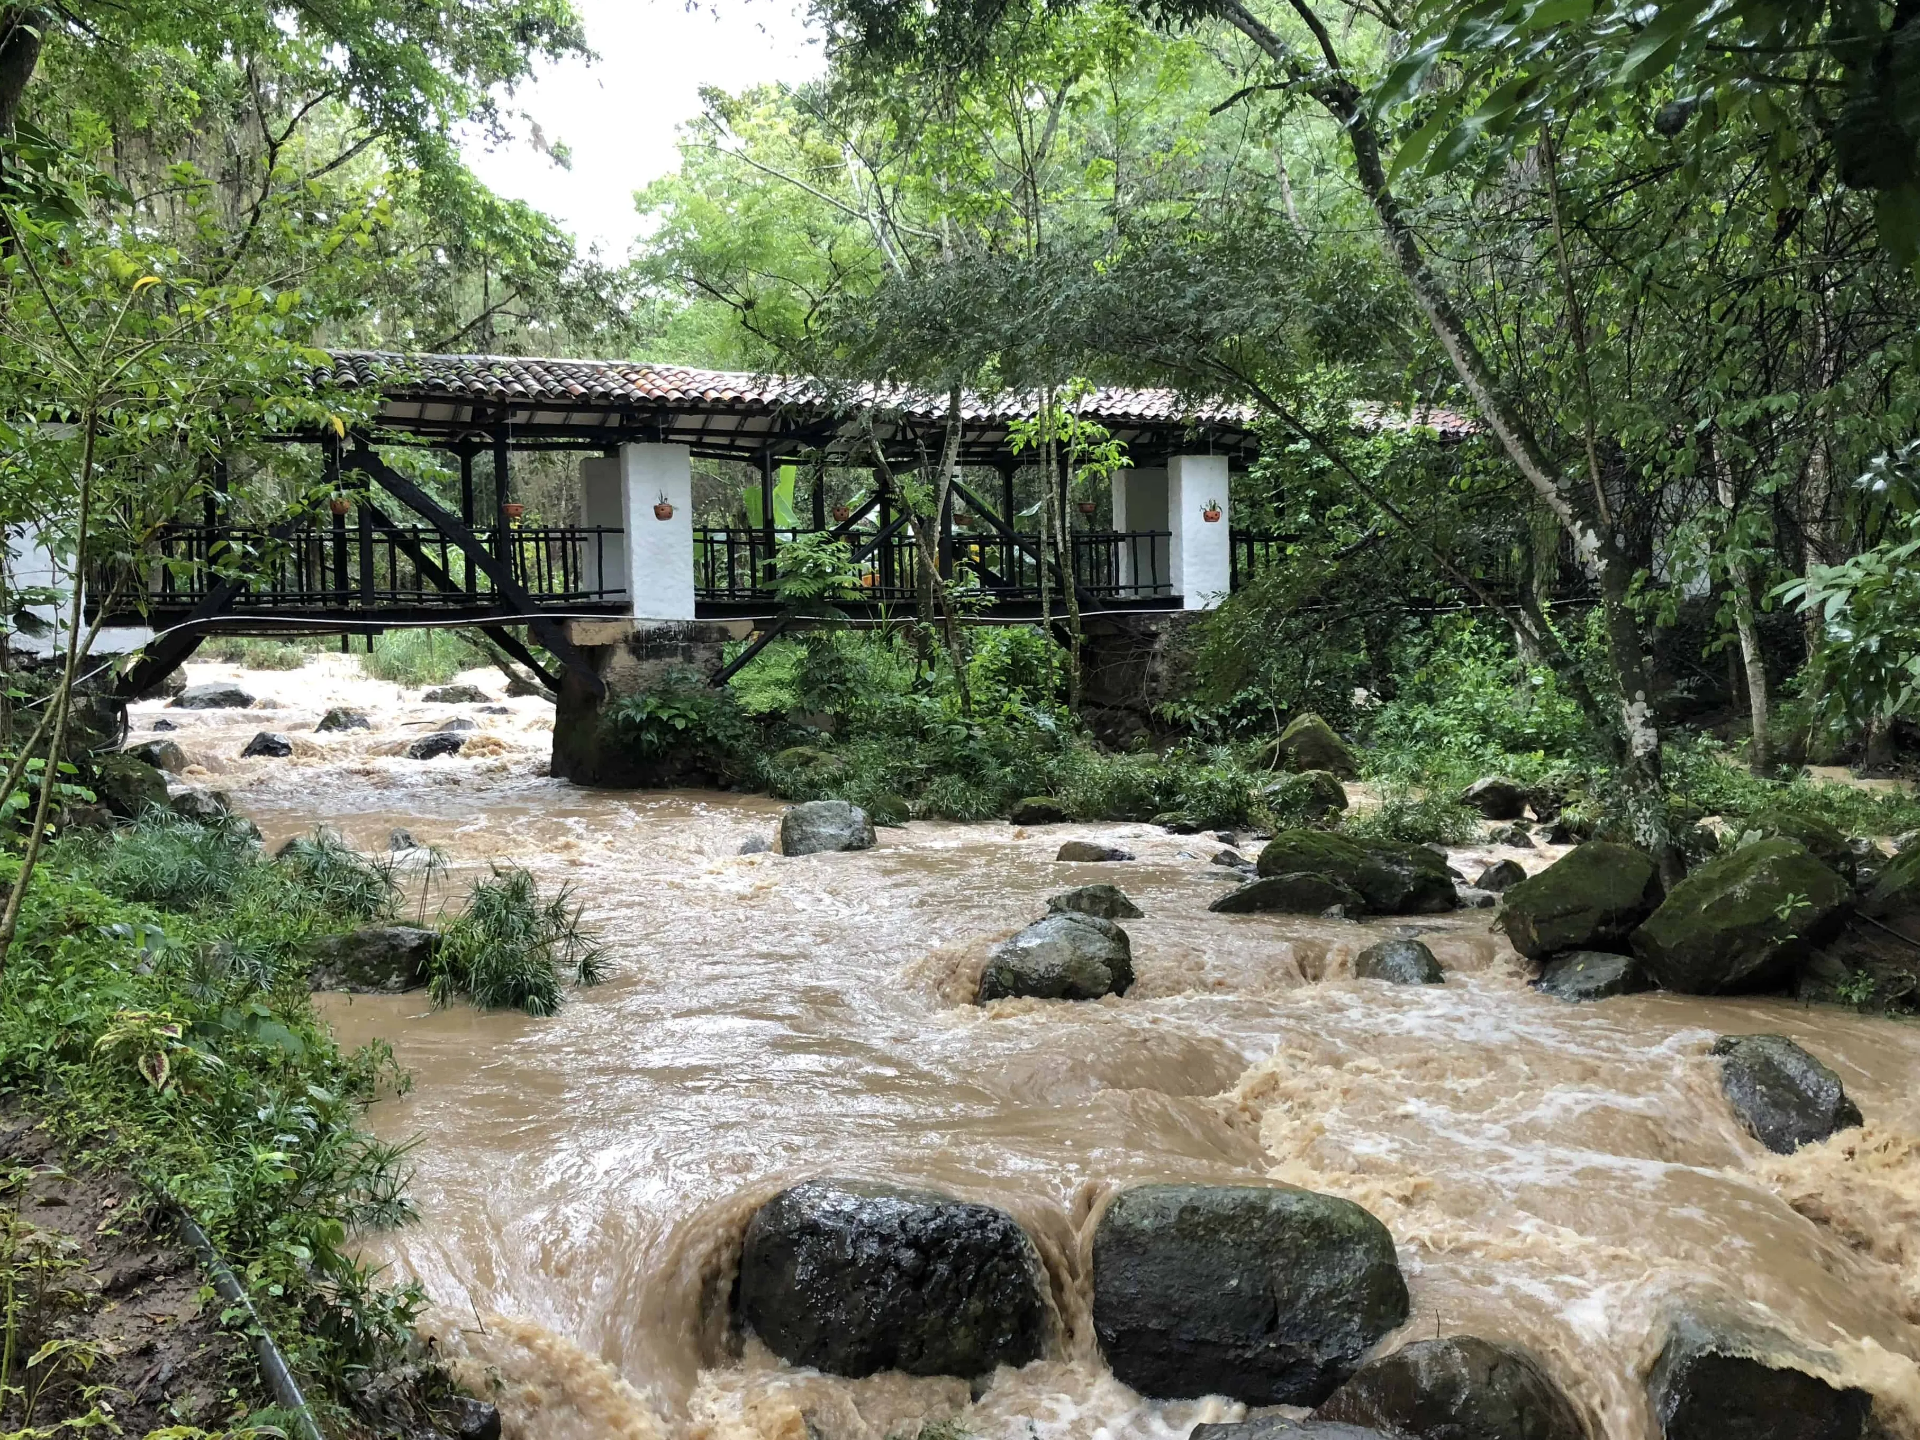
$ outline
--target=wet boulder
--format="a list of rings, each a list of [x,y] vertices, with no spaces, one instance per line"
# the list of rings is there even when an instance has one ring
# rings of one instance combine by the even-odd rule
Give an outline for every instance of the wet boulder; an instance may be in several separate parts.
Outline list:
[[[479,728],[476,722],[468,717],[456,716],[448,719],[435,727],[435,732],[468,732],[475,731]]]
[[[1530,831],[1523,824],[1516,823],[1490,828],[1486,837],[1489,843],[1516,848],[1533,849],[1535,845]]]
[[[865,811],[845,800],[823,799],[790,806],[781,815],[779,827],[780,851],[788,856],[871,849],[876,843],[874,827]]]
[[[1444,984],[1444,972],[1429,947],[1417,940],[1394,937],[1361,950],[1353,960],[1353,972],[1356,978],[1377,980],[1406,985]]]
[[[1734,1317],[1705,1309],[1688,1309],[1675,1316],[1647,1386],[1655,1420],[1665,1440],[1859,1440],[1865,1434],[1872,1396],[1864,1389],[1836,1387],[1807,1368],[1821,1359],[1788,1339]]]
[[[1350,914],[1361,914],[1367,907],[1357,891],[1335,879],[1311,872],[1258,877],[1215,899],[1208,906],[1209,911],[1228,914],[1277,913],[1319,915],[1337,905]]]
[[[430,1407],[429,1411],[439,1432],[451,1436],[455,1440],[501,1440],[501,1418],[496,1405],[468,1396],[453,1396]]]
[[[1065,802],[1049,797],[1027,797],[1016,802],[1009,813],[1009,821],[1015,825],[1028,826],[1069,822],[1076,818]]]
[[[425,690],[421,697],[423,702],[430,703],[460,704],[465,703],[480,704],[489,703],[492,697],[475,686],[468,684],[454,684]]]
[[[1526,788],[1516,781],[1505,777],[1489,776],[1476,780],[1457,797],[1457,803],[1478,811],[1484,818],[1494,821],[1513,821],[1521,819],[1525,813],[1527,797]]]
[[[996,947],[982,976],[977,997],[980,1002],[1013,997],[1091,1001],[1107,994],[1124,994],[1134,980],[1129,936],[1113,921],[1071,910],[1049,914]]]
[[[1049,1330],[1039,1260],[1030,1241],[1011,1217],[994,1208],[914,1189],[854,1180],[814,1180],[781,1193],[756,1211],[746,1230],[736,1293],[739,1319],[775,1353],[791,1363],[856,1378],[891,1369],[914,1375],[981,1376],[1004,1364],[1018,1367],[1041,1356]]]
[[[1368,1426],[1416,1440],[1586,1440],[1586,1428],[1571,1401],[1532,1353],[1521,1347],[1468,1335],[1415,1342],[1363,1366],[1314,1413],[1316,1418]]]
[[[458,754],[466,743],[466,736],[460,732],[434,731],[420,737],[409,744],[405,750],[406,757],[417,760],[425,760]]]
[[[206,826],[217,826],[226,822],[232,813],[230,797],[224,792],[189,787],[171,795],[167,807],[176,817]]]
[[[1881,866],[1860,868],[1872,877],[1865,892],[1833,938],[1821,944],[1800,971],[1796,989],[1803,998],[1909,1009],[1920,999],[1920,847],[1903,851]]]
[[[1285,776],[1263,788],[1262,795],[1269,809],[1278,814],[1290,815],[1307,820],[1315,820],[1349,809],[1349,798],[1338,777],[1328,770],[1306,770],[1299,773]]]
[[[904,797],[894,792],[882,792],[869,798],[866,808],[872,821],[878,826],[895,827],[905,826],[911,818],[911,803]]]
[[[286,758],[292,755],[292,744],[286,735],[277,732],[261,731],[254,735],[240,753],[241,758]]]
[[[1216,866],[1246,872],[1253,872],[1255,868],[1253,862],[1249,860],[1236,849],[1229,847],[1216,852],[1211,858],[1209,864]]]
[[[308,981],[312,990],[395,995],[426,985],[429,967],[441,939],[437,931],[406,926],[371,926],[346,934],[321,937],[311,943]]]
[[[1839,1075],[1804,1049],[1781,1035],[1719,1036],[1709,1052],[1720,1060],[1722,1090],[1744,1126],[1772,1152],[1789,1155],[1802,1146],[1826,1139],[1837,1131],[1861,1125],[1864,1119],[1856,1104],[1846,1095]]]
[[[1352,749],[1322,717],[1310,712],[1294,718],[1285,728],[1273,747],[1274,758],[1280,767],[1296,772],[1325,771],[1342,780],[1358,778],[1358,766]]]
[[[1097,1226],[1093,1244],[1093,1317],[1097,1338],[1115,1377],[1146,1395],[1163,1399],[1222,1394],[1252,1405],[1317,1405],[1351,1374],[1362,1355],[1408,1316],[1409,1300],[1389,1232],[1373,1215],[1350,1201],[1305,1190],[1256,1186],[1148,1185],[1126,1190],[1110,1204]]]
[[[1227,1423],[1204,1423],[1194,1426],[1187,1440],[1404,1440],[1400,1437],[1377,1429],[1320,1419],[1293,1420],[1279,1415],[1265,1415]]]
[[[1653,911],[1660,898],[1658,870],[1653,858],[1628,845],[1592,840],[1576,847],[1548,868],[1506,890],[1501,914],[1496,923],[1522,955],[1537,960],[1565,950],[1624,947],[1630,933]]]
[[[1205,827],[1188,813],[1171,811],[1157,814],[1151,817],[1148,823],[1152,824],[1171,834],[1183,836],[1199,834]]]
[[[1477,909],[1492,909],[1498,906],[1500,897],[1498,892],[1464,884],[1456,884],[1455,890],[1457,902],[1460,908]]]
[[[1124,848],[1093,842],[1075,840],[1062,843],[1056,855],[1056,862],[1118,862],[1135,860],[1134,854]]]
[[[180,774],[187,768],[190,762],[185,750],[175,741],[163,739],[142,742],[126,747],[124,753],[157,769],[172,774]]]
[[[772,852],[772,844],[763,836],[751,836],[740,842],[737,852],[740,856]]]
[[[317,733],[343,732],[358,729],[371,729],[371,721],[364,712],[346,707],[333,707],[326,711],[315,726]]]
[[[1474,882],[1476,888],[1502,894],[1527,878],[1525,869],[1512,859],[1502,859],[1485,867]]]
[[[175,723],[163,716],[154,720],[151,729],[155,732],[176,732],[179,728]]]
[[[1078,913],[1111,921],[1116,920],[1142,918],[1145,913],[1116,886],[1104,883],[1075,886],[1047,898],[1049,911]]]
[[[249,708],[255,703],[255,697],[238,686],[229,682],[207,682],[188,686],[169,702],[172,707],[193,709]]]
[[[1797,961],[1838,927],[1854,897],[1846,883],[1798,842],[1781,839],[1750,843],[1707,863],[1681,881],[1631,937],[1632,947],[1657,985],[1685,994],[1724,994],[1764,989],[1785,982]]]
[[[1534,989],[1567,1001],[1591,1001],[1618,995],[1642,992],[1652,987],[1635,957],[1615,953],[1582,950],[1565,952],[1547,961],[1539,977],[1532,982]]]
[[[544,687],[524,676],[515,673],[509,680],[505,693],[508,698],[550,698]]]
[[[1278,833],[1262,850],[1257,867],[1261,876],[1318,875],[1359,893],[1367,908],[1382,914],[1437,913],[1453,909],[1457,901],[1445,857],[1421,846],[1358,841],[1346,836],[1296,828]]]
[[[1852,885],[1855,878],[1857,856],[1845,833],[1820,818],[1800,812],[1780,809],[1759,811],[1732,824],[1733,839],[1752,834],[1764,839],[1784,839],[1800,843],[1819,860]]]
[[[98,757],[92,764],[93,776],[91,786],[101,804],[122,819],[137,820],[150,809],[165,809],[168,805],[168,789],[164,773],[128,753],[115,753]]]

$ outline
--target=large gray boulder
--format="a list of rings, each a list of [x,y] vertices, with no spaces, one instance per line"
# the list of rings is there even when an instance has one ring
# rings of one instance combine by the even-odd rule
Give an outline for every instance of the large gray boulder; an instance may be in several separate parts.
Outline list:
[[[1854,900],[1849,885],[1798,842],[1781,839],[1748,844],[1708,862],[1683,880],[1631,937],[1632,947],[1654,981],[1666,989],[1691,994],[1726,994],[1764,989],[1784,983],[1798,960],[1836,929]]]
[[[1505,891],[1501,916],[1495,921],[1522,955],[1537,960],[1567,950],[1624,948],[1629,935],[1654,909],[1660,898],[1659,872],[1653,858],[1632,847],[1606,841],[1592,841],[1576,847],[1551,866]]]
[[[1223,1394],[1252,1405],[1316,1405],[1349,1376],[1362,1355],[1408,1316],[1409,1299],[1388,1231],[1375,1217],[1351,1201],[1303,1190],[1254,1186],[1146,1185],[1124,1191],[1098,1222],[1093,1245],[1093,1325],[1114,1376],[1147,1396],[1170,1398]]]
[[[408,758],[419,760],[428,760],[459,753],[463,747],[467,737],[460,732],[434,731],[419,737],[407,746],[405,753]]]
[[[254,704],[255,697],[238,686],[229,682],[206,682],[188,686],[170,701],[171,707],[193,709],[248,708]]]
[[[1444,983],[1444,973],[1432,951],[1424,944],[1414,939],[1392,938],[1359,951],[1352,964],[1355,978],[1381,980],[1396,984],[1419,985]]]
[[[427,983],[429,966],[440,940],[438,931],[405,926],[371,926],[346,934],[321,937],[311,943],[308,979],[311,990],[395,994],[419,988]]]
[[[176,742],[165,738],[137,743],[126,747],[124,753],[157,769],[172,774],[179,774],[188,768],[190,761],[184,749]]]
[[[1539,977],[1532,982],[1534,988],[1563,1000],[1580,1002],[1645,991],[1652,987],[1635,957],[1609,952],[1579,950],[1561,953],[1546,962]]]
[[[1296,819],[1315,820],[1349,809],[1349,798],[1338,777],[1328,770],[1307,770],[1287,775],[1262,787],[1261,796],[1274,814]]]
[[[1520,1347],[1469,1336],[1417,1341],[1363,1366],[1315,1412],[1315,1418],[1367,1426],[1417,1440],[1586,1440],[1586,1428],[1573,1404],[1532,1353]]]
[[[1457,803],[1477,810],[1484,818],[1494,821],[1512,821],[1521,819],[1525,812],[1527,792],[1522,784],[1506,777],[1490,776],[1475,781],[1457,797]]]
[[[423,702],[452,704],[461,703],[483,704],[489,702],[492,697],[477,687],[469,684],[455,684],[425,690],[421,697]]]
[[[92,788],[101,804],[121,819],[137,820],[150,809],[165,809],[168,805],[168,789],[164,773],[127,753],[114,753],[98,757],[93,763]]]
[[[1319,874],[1298,873],[1260,877],[1238,887],[1210,903],[1208,909],[1217,913],[1240,914],[1273,912],[1318,915],[1335,906],[1350,914],[1359,914],[1366,909],[1365,902],[1356,891],[1334,879]]]
[[[240,753],[242,758],[286,758],[292,754],[292,744],[286,735],[277,732],[261,731],[254,735]]]
[[[1510,859],[1501,859],[1483,868],[1474,883],[1475,888],[1496,893],[1502,893],[1525,881],[1527,877],[1526,871],[1516,862]]]
[[[1077,1000],[1091,1000],[1110,993],[1123,994],[1133,983],[1130,941],[1124,929],[1108,920],[1075,911],[1052,912],[996,947],[983,974],[977,997],[981,1002],[1012,997]]]
[[[1135,859],[1134,853],[1121,847],[1080,840],[1071,840],[1062,844],[1056,854],[1056,862],[1098,863],[1131,861]]]
[[[1710,1309],[1690,1307],[1671,1319],[1666,1341],[1647,1383],[1656,1424],[1665,1440],[1861,1440],[1871,1407],[1871,1395],[1863,1389],[1837,1387],[1804,1368],[1812,1358],[1802,1346],[1747,1322]]]
[[[877,843],[874,828],[865,811],[845,800],[823,799],[790,806],[782,814],[779,827],[780,850],[788,856],[869,849]]]
[[[1838,1131],[1863,1124],[1863,1116],[1835,1072],[1791,1040],[1778,1035],[1719,1036],[1710,1052],[1721,1061],[1721,1086],[1736,1114],[1753,1135],[1775,1153],[1791,1154],[1803,1145],[1826,1139]]]
[[[1423,846],[1365,841],[1319,831],[1294,829],[1277,833],[1262,850],[1257,865],[1260,876],[1319,875],[1358,893],[1368,909],[1381,914],[1438,913],[1454,909],[1458,902],[1445,857]]]
[[[1042,1356],[1049,1331],[1040,1263],[1031,1243],[1013,1219],[997,1209],[919,1190],[862,1181],[822,1179],[788,1189],[758,1209],[746,1229],[737,1289],[738,1318],[783,1360],[853,1378],[895,1369],[914,1375],[981,1376],[1002,1365],[1020,1366]]]
[[[1144,912],[1117,887],[1106,883],[1096,883],[1071,888],[1048,897],[1047,903],[1050,911],[1079,913],[1107,920],[1143,918]]]
[[[1040,825],[1068,822],[1076,818],[1071,809],[1065,802],[1051,797],[1027,797],[1016,802],[1009,814],[1010,823],[1023,826]]]

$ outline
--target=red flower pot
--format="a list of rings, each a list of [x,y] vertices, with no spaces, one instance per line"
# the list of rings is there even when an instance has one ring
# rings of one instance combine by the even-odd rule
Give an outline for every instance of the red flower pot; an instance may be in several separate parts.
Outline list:
[[[508,503],[501,506],[502,513],[509,524],[516,523],[523,517],[525,506],[519,503]]]
[[[662,501],[657,503],[653,507],[653,513],[658,521],[667,521],[672,519],[675,507],[669,502]]]
[[[332,514],[338,516],[345,516],[350,512],[351,502],[346,498],[337,496],[330,499],[329,508]]]
[[[1222,511],[1217,508],[1211,508],[1203,511],[1202,518],[1207,523],[1217,523],[1221,518]]]

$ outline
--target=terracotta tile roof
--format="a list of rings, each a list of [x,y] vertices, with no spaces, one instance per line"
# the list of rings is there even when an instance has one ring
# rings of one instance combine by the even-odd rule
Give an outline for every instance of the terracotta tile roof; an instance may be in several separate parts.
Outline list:
[[[598,408],[627,411],[696,410],[759,413],[782,409],[832,409],[872,405],[935,424],[946,417],[946,396],[894,387],[863,386],[843,390],[806,378],[710,370],[645,362],[476,355],[448,355],[339,350],[332,352],[332,379],[347,386],[377,386],[394,399]],[[1250,430],[1258,417],[1254,407],[1238,402],[1190,400],[1171,389],[1110,387],[1099,389],[1080,409],[1088,418],[1111,424]],[[1414,415],[1371,404],[1356,409],[1356,422],[1369,429],[1432,427],[1447,439],[1478,432],[1478,422],[1450,411],[1426,410]],[[1001,423],[1032,412],[1031,396],[1005,395],[988,398],[969,396],[962,414],[970,422]]]

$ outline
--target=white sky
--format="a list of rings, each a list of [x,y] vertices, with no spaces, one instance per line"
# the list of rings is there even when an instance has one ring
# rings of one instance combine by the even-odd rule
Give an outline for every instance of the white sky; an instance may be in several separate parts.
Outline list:
[[[621,260],[639,231],[631,192],[677,167],[676,126],[699,112],[699,87],[712,84],[731,92],[770,81],[800,82],[817,76],[824,65],[819,46],[808,34],[797,0],[710,0],[691,9],[685,0],[575,0],[597,62],[542,65],[536,78],[504,103],[507,109],[528,114],[550,143],[562,142],[572,150],[572,169],[563,171],[529,142],[527,121],[515,120],[516,143],[491,153],[472,143],[464,153],[480,178],[501,194],[526,201],[555,216],[574,233],[582,253],[597,243],[606,259]]]

